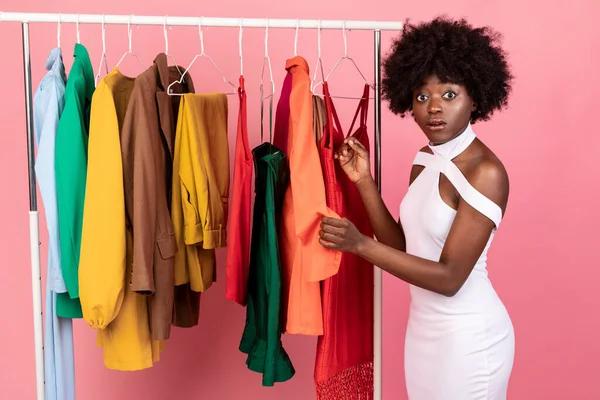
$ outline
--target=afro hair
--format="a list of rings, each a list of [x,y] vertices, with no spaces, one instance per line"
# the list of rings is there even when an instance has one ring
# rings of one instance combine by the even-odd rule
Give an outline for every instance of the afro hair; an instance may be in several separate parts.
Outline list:
[[[513,78],[509,70],[505,53],[499,45],[501,35],[488,27],[473,28],[465,19],[453,20],[445,16],[440,16],[429,22],[414,25],[407,22],[404,26],[400,36],[394,40],[392,47],[383,62],[382,83],[382,97],[389,102],[389,107],[392,112],[404,117],[412,111],[413,95],[414,90],[421,86],[427,76],[435,74],[441,81],[464,85],[478,106],[471,116],[471,122],[489,120],[495,109],[500,110],[506,106]]]

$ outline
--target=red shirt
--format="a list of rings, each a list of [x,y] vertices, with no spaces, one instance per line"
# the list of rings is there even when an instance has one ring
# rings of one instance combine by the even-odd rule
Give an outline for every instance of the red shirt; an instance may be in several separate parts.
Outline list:
[[[251,234],[251,202],[253,161],[252,152],[248,142],[246,93],[244,85],[244,76],[239,76],[240,85],[238,89],[239,101],[239,111],[234,166],[232,202],[229,211],[230,217],[227,242],[228,246],[226,268],[226,298],[245,306],[247,301],[247,289]]]

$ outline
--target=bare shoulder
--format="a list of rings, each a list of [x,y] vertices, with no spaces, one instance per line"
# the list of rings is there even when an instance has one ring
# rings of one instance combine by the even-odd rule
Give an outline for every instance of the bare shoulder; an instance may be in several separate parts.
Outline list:
[[[482,194],[500,206],[504,212],[508,203],[509,191],[509,177],[504,165],[501,161],[489,148],[479,141],[476,151],[478,153],[470,160],[468,168],[466,168],[465,175],[470,184]]]
[[[420,165],[417,165],[413,164],[411,168],[410,174],[409,185],[410,186],[413,182],[420,174],[424,169],[424,167]],[[420,149],[420,152],[424,152],[426,153],[433,154],[433,153],[429,147],[430,146],[425,146]]]

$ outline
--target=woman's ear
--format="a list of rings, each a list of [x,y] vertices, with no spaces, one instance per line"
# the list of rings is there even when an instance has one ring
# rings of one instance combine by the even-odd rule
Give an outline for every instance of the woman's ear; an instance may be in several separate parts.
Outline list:
[[[472,110],[473,113],[477,108],[477,103],[473,101]]]

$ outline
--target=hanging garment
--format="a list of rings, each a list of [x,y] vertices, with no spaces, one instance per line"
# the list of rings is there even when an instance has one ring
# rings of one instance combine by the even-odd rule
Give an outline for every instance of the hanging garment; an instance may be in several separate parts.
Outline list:
[[[169,212],[166,183],[172,144],[169,132],[173,120],[172,115],[173,105],[165,91],[170,83],[180,76],[176,66],[167,66],[166,54],[162,53],[155,58],[153,65],[136,78],[123,125],[121,137],[127,227],[133,236],[133,271],[130,283],[133,291],[148,296],[148,300],[152,338],[156,340],[165,340],[169,338],[174,306],[174,256],[178,249]]]
[[[174,261],[175,278],[174,297],[174,303],[172,324],[178,327],[189,328],[197,325],[199,321],[200,293],[192,290],[189,280],[185,283],[179,284],[177,280],[178,259],[181,254],[185,254],[184,250],[184,245],[178,236],[174,221],[173,220],[174,230],[178,248]],[[167,108],[161,119],[167,121],[163,126],[163,130],[169,137],[168,143],[174,143],[169,148],[170,159],[173,162],[167,162],[166,177],[167,196],[169,211],[173,218],[173,184],[174,178],[173,171],[179,171],[179,162],[176,158],[178,152],[176,149],[180,147],[176,140],[176,131],[178,124],[180,112],[181,96],[170,96],[166,93],[161,92],[157,95],[163,97],[172,103],[172,112],[169,116]],[[192,77],[188,71],[182,83],[176,82],[171,86],[172,93],[194,93],[194,89]],[[181,200],[177,202],[178,208],[181,208]]]
[[[176,258],[176,285],[190,283],[193,291],[202,292],[208,290],[216,278],[215,248],[226,247],[229,182],[229,155],[227,133],[228,104],[225,93],[214,94],[186,94],[182,96],[179,109],[173,177],[172,218],[179,249]]]
[[[283,82],[281,91],[276,110],[276,111],[272,144],[287,156],[288,154],[288,147],[290,116],[290,96],[292,88],[292,75],[290,71],[286,69],[286,75]]]
[[[57,314],[62,317],[81,318],[82,314],[79,298],[78,273],[86,180],[88,135],[91,101],[95,88],[94,75],[87,49],[83,45],[76,43],[74,49],[74,61],[67,82],[65,92],[65,106],[59,122],[55,151],[56,187],[59,230],[59,237],[62,272],[70,300],[62,296],[57,295]]]
[[[247,305],[247,294],[251,231],[252,177],[253,165],[252,153],[248,139],[247,116],[247,97],[244,84],[244,77],[240,75],[238,88],[239,104],[238,125],[236,141],[234,165],[232,203],[231,202],[228,235],[228,244],[226,270],[226,298],[243,306]]]
[[[56,313],[57,293],[68,296],[60,265],[59,232],[57,210],[55,175],[55,143],[59,120],[63,110],[66,77],[60,48],[54,48],[50,53],[46,63],[47,72],[40,82],[33,99],[35,136],[38,148],[35,164],[35,170],[44,206],[48,236],[48,259],[46,285],[44,351],[45,400],[75,400],[73,339],[72,322],[71,318],[59,318]]]
[[[323,135],[324,128],[327,122],[326,109],[324,99],[317,95],[313,95],[313,128],[315,135],[315,139],[318,145]]]
[[[120,371],[135,371],[150,368],[160,360],[160,354],[164,349],[164,341],[152,340],[149,324],[149,316],[148,303],[146,297],[132,291],[130,286],[128,286],[118,315],[109,325],[102,329],[98,329],[97,336],[97,345],[103,348],[104,363],[107,368]],[[126,230],[126,265],[125,278],[131,281],[133,270],[132,262],[133,258],[133,240],[131,232]]]
[[[338,273],[322,282],[322,303],[324,326],[324,334],[318,337],[314,376],[317,396],[321,400],[366,399],[373,399],[373,279],[374,265],[352,253],[343,253]],[[323,136],[319,143],[319,149],[327,196],[327,204],[337,213],[353,222],[359,231],[366,236],[373,236],[373,230],[359,193],[354,184],[347,178],[338,161],[334,159],[334,152],[342,145],[345,138],[329,92],[328,82],[324,82],[323,87],[328,122],[325,127]],[[369,140],[366,128],[369,86],[365,85],[362,98],[359,103],[349,133],[369,151]],[[352,135],[352,130],[360,113],[359,127]]]
[[[250,370],[263,374],[262,382],[263,386],[273,386],[275,382],[283,382],[292,378],[296,372],[281,342],[282,327],[280,303],[281,289],[280,258],[277,232],[280,221],[283,196],[288,185],[289,171],[285,155],[269,143],[263,143],[253,150],[256,172],[254,212],[248,288],[248,302],[245,326],[239,349],[248,355],[246,363]]]
[[[290,95],[290,120],[287,152],[290,166],[290,184],[286,192],[283,205],[282,231],[280,239],[284,271],[284,295],[288,296],[284,303],[287,307],[286,331],[293,334],[323,335],[323,324],[319,281],[336,274],[340,264],[341,252],[328,249],[319,243],[319,234],[322,216],[338,218],[337,214],[327,207],[324,182],[313,127],[312,95],[310,89],[309,69],[305,59],[298,56],[287,61],[286,68],[292,75],[292,87]]]
[[[412,164],[425,167],[410,186],[400,206],[400,220],[405,233],[407,253],[433,261],[438,261],[457,212],[445,203],[439,192],[440,175],[444,174],[465,202],[491,220],[495,225],[487,244],[469,276],[456,295],[448,297],[409,284],[411,300],[405,345],[405,373],[408,396],[411,400],[474,399],[498,400],[506,398],[507,388],[514,360],[514,330],[509,314],[490,282],[486,266],[487,254],[496,231],[502,219],[502,209],[472,186],[452,160],[464,152],[477,137],[470,123],[464,132],[448,142],[438,145],[430,144],[427,150],[418,152]]]
[[[115,68],[99,82],[92,99],[88,155],[88,163],[79,273],[80,293],[83,317],[91,328],[97,329],[98,341],[103,348],[105,366],[111,369],[127,371],[139,370],[151,367],[158,359],[160,342],[151,340],[146,296],[135,293],[127,283],[131,281],[131,265],[132,253],[131,238],[126,229],[125,198],[123,184],[123,166],[120,139],[120,134],[135,80],[120,73],[119,68]]]

